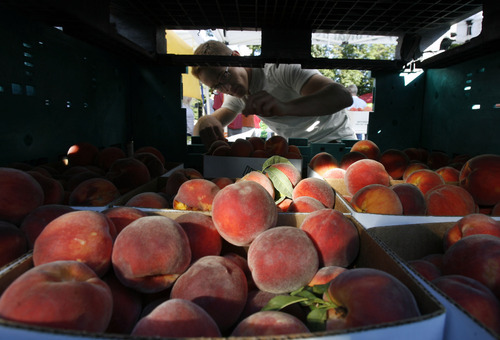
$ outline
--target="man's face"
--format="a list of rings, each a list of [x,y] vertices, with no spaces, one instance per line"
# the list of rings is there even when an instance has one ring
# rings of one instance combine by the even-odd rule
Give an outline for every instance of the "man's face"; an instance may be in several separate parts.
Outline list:
[[[199,77],[201,82],[213,89],[235,97],[242,98],[248,93],[248,74],[244,67],[229,67],[223,66],[221,67],[213,67],[205,68],[200,72]]]

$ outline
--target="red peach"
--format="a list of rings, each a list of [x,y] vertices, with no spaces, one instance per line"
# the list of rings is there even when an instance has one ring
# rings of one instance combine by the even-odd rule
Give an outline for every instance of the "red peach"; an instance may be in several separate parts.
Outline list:
[[[366,186],[372,184],[379,184],[389,186],[390,184],[390,177],[382,163],[372,159],[367,158],[358,161],[354,163],[346,169],[345,179],[345,183],[348,193],[353,196],[357,191]]]
[[[248,266],[248,262],[245,256],[246,256],[246,252],[243,254],[238,254],[234,252],[225,252],[222,256],[228,259],[229,259],[239,266],[243,271],[247,280],[248,287],[248,291],[255,289],[256,289],[255,283],[253,281],[252,275],[250,270]]]
[[[425,194],[425,198],[427,207],[427,215],[438,216],[454,216],[467,215],[476,212],[476,205],[471,195],[464,189],[458,186],[450,184],[442,184],[431,189]]]
[[[145,164],[138,160],[132,157],[126,157],[128,158],[117,159],[112,165],[106,174],[106,178],[115,184],[121,194],[123,194],[149,182],[151,178],[149,171]]]
[[[293,201],[291,198],[285,197],[282,201],[278,203],[277,201],[276,205],[278,209],[278,212],[287,212],[289,208]]]
[[[307,196],[301,196],[292,201],[287,210],[287,212],[300,213],[307,213],[322,209],[325,209],[325,206],[320,201],[315,198]]]
[[[414,260],[408,261],[408,265],[427,280],[431,281],[441,276],[441,271],[437,266],[430,262],[422,259],[418,259]]]
[[[345,170],[341,168],[333,168],[335,169],[331,169],[325,172],[323,176],[324,179],[339,179],[344,180],[345,176],[346,170]]]
[[[27,240],[25,235],[15,224],[5,221],[0,221],[0,268],[7,264],[13,261],[19,257],[23,255],[28,251],[28,247]]]
[[[498,203],[494,205],[490,213],[491,216],[500,216],[500,200]]]
[[[70,166],[81,165],[89,165],[94,164],[97,156],[99,152],[99,150],[96,146],[91,143],[87,142],[80,142],[70,146],[67,152],[68,163]]]
[[[356,151],[364,154],[368,159],[377,160],[380,156],[380,150],[378,146],[373,141],[369,140],[359,140],[352,146],[350,151],[352,152]]]
[[[277,335],[298,334],[311,333],[304,323],[293,315],[280,311],[259,311],[247,317],[237,324],[231,335],[232,336],[241,337],[239,336],[248,337],[266,336]]]
[[[108,171],[111,166],[113,162],[121,158],[126,158],[126,154],[125,154],[124,150],[119,147],[115,146],[110,146],[102,149],[97,153],[95,164],[106,172]]]
[[[258,158],[267,158],[271,156],[264,150],[254,150],[251,155],[251,157]]]
[[[144,211],[140,210],[136,208],[123,206],[116,206],[103,210],[102,213],[108,217],[112,221],[115,226],[116,232],[118,234],[129,224],[133,221],[139,218],[144,217],[149,215]]]
[[[350,203],[357,212],[378,214],[401,215],[403,214],[403,206],[398,196],[390,187],[379,184],[370,184],[357,191],[355,195],[352,198]]]
[[[89,179],[98,178],[102,178],[105,176],[102,176],[95,172],[87,169],[81,172],[76,173],[72,175],[66,179],[63,180],[63,185],[66,191],[67,192],[71,193],[76,187],[84,181]]]
[[[421,190],[424,195],[431,189],[441,185],[445,184],[444,179],[438,174],[434,170],[426,169],[420,169],[422,170],[417,170],[412,173],[406,178],[405,183],[409,183],[415,185]]]
[[[274,135],[265,141],[264,150],[268,152],[271,155],[276,155],[284,157],[286,157],[286,156],[288,152],[288,143],[287,139],[283,137],[278,135]]]
[[[321,267],[310,282],[309,281],[308,286],[322,285],[327,284],[341,273],[349,269],[339,266],[335,266],[331,266]]]
[[[435,170],[448,165],[449,163],[450,165],[451,158],[448,154],[442,151],[440,151],[434,150],[429,153],[427,160],[427,165],[428,165],[430,169]]]
[[[179,188],[182,184],[188,180],[193,179],[204,179],[203,175],[197,170],[193,168],[185,168],[176,170],[170,174],[164,187],[162,191],[167,195],[167,199],[172,200],[177,193]]]
[[[110,288],[86,264],[76,261],[56,261],[33,267],[26,271],[10,284],[0,298],[0,318],[32,325],[61,329],[94,332],[105,332],[111,317],[113,302]]]
[[[264,173],[257,171],[251,171],[247,173],[242,177],[235,182],[244,181],[253,181],[262,185],[269,194],[274,200],[275,196],[275,189],[273,184],[269,177],[264,174]]]
[[[430,169],[429,168],[426,164],[419,162],[410,162],[403,174],[403,180],[406,180],[409,175],[418,170],[426,169]]]
[[[139,153],[136,152],[133,156],[133,158],[137,159],[143,163],[147,168],[149,172],[151,178],[155,178],[163,175],[166,171],[164,164],[155,154],[147,152],[143,152]]]
[[[151,146],[142,146],[135,150],[134,154],[141,153],[151,153],[155,155],[160,161],[164,166],[166,162],[166,159],[163,153],[158,148]]]
[[[254,150],[264,150],[265,148],[265,139],[255,136],[253,136],[248,139],[248,140],[252,145]]]
[[[442,270],[442,265],[443,253],[432,253],[427,255],[426,255],[420,259],[433,263],[441,272]]]
[[[205,179],[191,179],[181,184],[178,191],[173,200],[173,208],[179,210],[206,211],[211,211],[212,209],[213,201],[216,195],[221,189],[212,181]]]
[[[271,165],[270,164],[270,168],[275,168],[279,170],[286,175],[289,180],[290,180],[292,187],[295,187],[297,184],[302,178],[301,173],[293,164],[289,163],[275,163]],[[269,168],[265,170],[266,174]]]
[[[116,185],[111,181],[107,179],[100,177],[88,179],[80,183],[70,194],[68,200],[69,205],[76,206],[105,206],[109,204],[120,197],[120,192]]]
[[[331,154],[327,152],[319,152],[312,157],[309,163],[309,168],[316,172],[319,176],[323,177],[325,172],[331,169],[338,168],[339,164],[336,158]]]
[[[302,179],[293,189],[292,194],[292,200],[295,201],[299,197],[305,196],[312,197],[318,200],[327,208],[333,209],[335,205],[335,191],[325,180],[312,177]]]
[[[125,206],[134,207],[146,208],[163,209],[169,208],[169,204],[166,198],[160,194],[155,192],[143,192],[135,195],[130,198],[125,204]]]
[[[217,148],[221,146],[225,146],[230,147],[230,146],[228,142],[224,140],[217,140],[213,142],[208,149],[206,154],[209,155],[213,155],[213,153]]]
[[[362,159],[366,159],[367,157],[366,155],[360,152],[351,150],[351,151],[343,155],[340,161],[340,163],[339,167],[342,169],[347,170],[348,167],[353,163],[357,161]]]
[[[43,204],[62,204],[64,200],[64,188],[61,182],[51,177],[44,175],[39,172],[31,170],[26,172],[31,175],[39,183],[43,190],[44,194],[44,199]]]
[[[300,226],[301,230],[305,231],[312,240],[317,250],[321,267],[328,266],[335,266],[348,267],[355,259],[359,252],[360,242],[357,228],[346,216],[337,210],[329,209],[323,209],[311,213],[304,219]]]
[[[497,221],[490,216],[478,213],[471,213],[473,214],[468,214],[457,221],[451,228],[447,229],[443,236],[443,247],[445,251],[452,245],[462,238],[472,235],[479,234],[488,234],[500,237],[500,221]]]
[[[420,162],[427,163],[428,153],[428,151],[421,148],[411,147],[403,150],[404,154],[405,152],[411,161],[416,161]]]
[[[468,191],[472,196],[477,204],[481,206],[492,206],[500,202],[500,155],[488,154],[484,154],[471,158],[466,162],[461,170],[459,178],[459,185]]]
[[[460,171],[450,166],[444,166],[434,171],[440,175],[441,175],[445,182],[445,183],[454,184],[458,184],[459,179]]]
[[[408,183],[399,183],[392,186],[391,187],[393,191],[397,194],[400,200],[403,207],[403,215],[426,215],[427,209],[425,197],[421,191],[415,185]]]
[[[388,149],[381,154],[379,158],[379,162],[383,164],[386,170],[391,177],[396,180],[402,179],[404,173],[409,163],[409,159],[407,155],[403,151],[396,149]]]
[[[232,156],[231,147],[229,146],[223,145],[218,147],[213,151],[212,155],[215,156]]]
[[[221,189],[230,184],[234,184],[234,180],[228,177],[217,177],[219,178],[214,178],[210,180],[213,182]]]
[[[248,140],[241,138],[239,138],[232,142],[230,146],[231,152],[231,156],[236,157],[250,157],[253,151],[254,151],[253,146]]]

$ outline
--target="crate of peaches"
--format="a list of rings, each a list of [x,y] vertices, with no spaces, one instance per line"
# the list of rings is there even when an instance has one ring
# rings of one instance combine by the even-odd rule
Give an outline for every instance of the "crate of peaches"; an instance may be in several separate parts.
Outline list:
[[[360,140],[353,145],[348,153],[344,154],[340,160],[325,152],[318,153],[312,157],[308,165],[308,176],[322,178],[335,188],[354,217],[366,227],[399,224],[457,221],[461,217],[474,212],[481,212],[500,220],[500,154],[482,154],[474,156],[459,155],[453,158],[444,152],[412,148],[402,150],[396,149],[389,149],[382,152],[374,142],[369,140]]]

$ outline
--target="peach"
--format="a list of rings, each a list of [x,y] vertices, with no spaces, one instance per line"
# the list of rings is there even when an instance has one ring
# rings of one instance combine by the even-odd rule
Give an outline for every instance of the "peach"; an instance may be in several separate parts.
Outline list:
[[[254,151],[257,150],[264,150],[265,148],[265,139],[255,136],[253,136],[247,139],[252,144]]]
[[[0,298],[0,317],[4,319],[32,325],[61,329],[94,332],[105,332],[112,314],[113,302],[110,289],[86,264],[76,261],[55,261],[31,268],[22,274],[10,284]]]
[[[288,143],[287,139],[283,137],[278,135],[274,135],[265,141],[264,150],[268,152],[271,156],[276,155],[284,157],[286,157],[286,156],[288,152]]]
[[[225,332],[235,325],[246,303],[248,291],[246,278],[244,273],[239,266],[229,259],[219,256],[206,256],[193,263],[185,273],[181,275],[173,285],[170,296],[171,299],[183,299],[191,301],[195,303],[205,310],[215,321],[221,332]]]
[[[297,154],[301,156],[301,152],[298,146],[296,145],[290,145],[289,143],[288,150],[288,154],[292,153]]]
[[[370,140],[360,140],[355,143],[352,146],[350,151],[352,152],[356,151],[364,154],[368,159],[377,160],[380,156],[380,150],[376,143]]]
[[[291,198],[285,197],[284,198],[284,199],[278,202],[277,200],[276,205],[277,209],[278,207],[278,212],[287,212],[290,206],[293,201]]]
[[[335,205],[335,191],[325,180],[312,177],[301,179],[301,181],[293,188],[292,196],[292,200],[295,201],[299,197],[306,196],[314,198],[318,200],[323,204],[325,208],[333,209]]]
[[[390,187],[379,184],[370,184],[357,191],[352,198],[350,203],[357,212],[377,214],[399,215],[403,215],[403,206],[397,194]]]
[[[428,165],[430,169],[435,170],[448,165],[451,161],[451,157],[446,153],[442,151],[440,151],[434,150],[429,153],[427,160],[427,165]]]
[[[250,244],[247,257],[248,265],[252,273],[252,276],[257,287],[261,290],[278,294],[291,292],[308,284],[317,272],[319,265],[319,257],[315,246],[312,240],[304,230],[298,228],[285,226],[278,226],[262,232]],[[295,251],[300,248],[300,252]]]
[[[239,181],[220,190],[214,198],[212,208],[212,215],[213,221],[220,235],[228,242],[234,245],[243,246],[250,244],[257,235],[270,228],[276,226],[278,213],[274,200],[269,194],[263,186],[253,181]]]
[[[106,175],[106,178],[115,184],[121,194],[123,194],[149,182],[151,178],[149,171],[146,165],[137,159],[130,157],[119,159],[112,164]]]
[[[322,209],[325,209],[325,206],[318,200],[312,197],[306,196],[301,196],[292,201],[287,210],[287,212],[300,213],[307,213]]]
[[[0,167],[0,219],[14,224],[19,225],[26,216],[34,209],[44,204],[44,191],[40,184],[29,174],[24,171],[12,168],[8,168]]]
[[[251,157],[258,158],[267,158],[271,156],[264,150],[254,150],[251,155]]]
[[[248,140],[241,138],[237,138],[230,146],[231,152],[231,156],[236,157],[250,157],[253,151],[254,151],[253,146]]]
[[[262,185],[269,194],[274,200],[275,196],[275,189],[273,183],[270,178],[263,173],[259,171],[254,170],[247,173],[241,178],[236,181],[236,182],[243,181],[253,181]]]
[[[450,166],[444,166],[434,171],[440,175],[441,175],[445,182],[445,183],[452,184],[458,184],[459,179],[460,171]]]
[[[76,187],[84,181],[90,179],[97,178],[101,178],[105,177],[93,171],[86,169],[85,170],[74,174],[64,180],[63,185],[66,191],[71,193]],[[66,176],[66,171],[65,174]]]
[[[355,268],[343,272],[330,282],[327,293],[328,300],[336,304],[339,308],[329,310],[326,329],[331,330],[345,329],[397,321],[420,316],[420,312],[415,298],[410,290],[399,280],[385,271],[371,268]],[[370,300],[370,304],[365,303]]]
[[[166,159],[163,153],[157,148],[153,146],[142,146],[135,150],[134,154],[143,153],[151,153],[155,155],[160,161],[164,166],[166,162]]]
[[[227,157],[232,156],[231,147],[228,145],[223,145],[218,147],[213,151],[212,155],[215,156],[225,156]]]
[[[115,146],[110,146],[104,148],[100,150],[96,156],[95,164],[106,172],[108,171],[114,161],[122,158],[126,158],[125,152],[122,148]]]
[[[253,314],[260,311],[267,306],[271,299],[277,296],[288,296],[288,294],[277,294],[263,291],[255,288],[255,289],[249,291],[246,303],[244,308],[240,316],[239,321],[240,321]],[[296,317],[303,322],[307,322],[307,317],[305,311],[300,304],[292,304],[284,307],[279,310],[281,311],[290,314]]]
[[[146,212],[133,207],[120,206],[116,206],[104,210],[101,212],[105,215],[111,220],[115,227],[116,233],[118,234],[129,224],[133,221],[139,218],[144,217],[149,215]]]
[[[140,293],[130,288],[123,285],[116,277],[112,271],[109,271],[102,279],[110,288],[113,300],[113,304],[112,315],[105,333],[130,334],[140,317],[142,310],[142,298]]]
[[[427,207],[427,215],[438,216],[456,216],[467,215],[476,212],[476,206],[473,198],[466,190],[458,186],[450,184],[442,184],[431,189],[425,194],[425,198]]]
[[[164,209],[169,208],[169,204],[166,198],[159,193],[153,192],[143,192],[135,195],[130,198],[125,204],[125,206],[134,207],[145,208]]]
[[[475,279],[488,287],[495,294],[497,298],[500,298],[500,271],[497,269],[500,268],[500,238],[492,235],[482,234],[477,234],[462,238],[445,251],[443,258],[443,275],[455,274],[462,275]]]
[[[378,162],[382,163],[388,173],[391,177],[393,179],[397,180],[402,178],[405,171],[409,163],[409,159],[407,155],[403,151],[396,149],[388,149],[383,152],[380,156]]]
[[[445,184],[444,179],[438,174],[434,170],[426,169],[420,169],[422,170],[417,170],[412,173],[406,178],[405,183],[409,183],[414,185],[421,190],[424,195],[431,189],[441,185]]]
[[[70,194],[68,200],[69,205],[76,206],[105,206],[109,204],[120,197],[120,192],[116,185],[110,180],[103,178],[91,178],[80,183]]]
[[[221,189],[212,181],[205,179],[191,179],[181,184],[178,191],[173,200],[173,208],[179,210],[206,211],[211,211],[212,209],[213,201],[216,195]]]
[[[393,191],[397,194],[400,200],[403,207],[403,215],[426,215],[427,209],[425,197],[421,191],[415,185],[408,183],[399,183],[392,186],[391,187]]]
[[[494,205],[490,213],[491,216],[500,216],[500,200],[498,203]]]
[[[211,255],[220,255],[222,247],[222,239],[216,228],[210,216],[202,213],[193,211],[182,215],[176,218],[175,221],[179,223],[188,237],[192,255],[191,262],[193,262],[204,256]]]
[[[280,311],[259,311],[249,316],[238,323],[233,331],[232,330],[231,336],[239,337],[240,336],[247,337],[266,336],[277,335],[298,334],[311,333],[310,331],[304,323],[293,315]]]
[[[54,219],[49,223],[45,227],[36,239],[33,248],[33,261],[35,266],[50,262],[61,260],[77,260],[86,264],[95,271],[98,276],[102,276],[109,270],[111,263],[111,254],[113,246],[113,239],[110,228],[114,230],[114,226],[110,227],[111,222],[106,216],[99,212],[81,210],[66,213]]]
[[[302,178],[302,176],[300,170],[296,168],[293,164],[289,163],[274,163],[269,166],[265,171],[267,174],[270,168],[274,168],[279,170],[286,175],[286,176],[290,181],[292,187],[295,187],[297,184]]]
[[[477,204],[481,206],[492,206],[500,202],[500,155],[488,154],[483,154],[469,159],[464,165],[461,170],[459,178],[459,185],[468,191],[472,196]]]
[[[165,186],[162,191],[167,195],[167,200],[172,200],[177,193],[179,188],[182,184],[188,180],[193,179],[204,179],[203,175],[197,170],[193,168],[186,168],[182,169],[178,169],[171,173],[166,182]]]
[[[217,325],[211,316],[202,308],[195,303],[191,301],[183,299],[171,299],[162,303],[156,307],[147,315],[139,320],[131,333],[132,336],[151,337],[185,338],[198,337],[216,338],[221,337],[221,333]]]
[[[426,169],[430,169],[429,168],[426,164],[419,162],[410,162],[403,174],[403,180],[406,180],[409,175],[418,170]]]
[[[235,181],[232,179],[228,177],[217,177],[210,180],[213,182],[221,189],[230,184],[233,184]]]
[[[320,267],[329,266],[333,266],[348,267],[355,259],[359,252],[360,242],[357,228],[346,216],[337,210],[329,209],[323,209],[311,213],[304,219],[299,228],[306,232],[308,236],[312,239],[318,253]]]
[[[427,161],[428,154],[427,150],[421,148],[411,147],[403,150],[404,153],[409,157],[410,161],[416,161],[426,163]]]
[[[15,224],[8,222],[4,221],[0,221],[0,268],[7,264],[13,261],[28,251],[28,246],[27,239],[23,231],[18,228]]]
[[[334,168],[325,172],[323,176],[324,179],[337,179],[344,180],[345,176],[346,170],[345,170],[341,168]]]
[[[490,329],[498,335],[500,335],[500,302],[491,291],[488,287],[474,279],[460,275],[446,275],[435,279],[432,282],[437,288],[478,320],[484,325]]]
[[[228,259],[229,259],[239,266],[243,271],[247,280],[248,287],[248,291],[256,289],[256,287],[252,277],[251,272],[248,266],[248,262],[245,256],[246,256],[246,250],[244,254],[239,254],[235,252],[227,251],[222,256]]]
[[[191,251],[188,236],[178,222],[166,216],[146,216],[133,221],[118,234],[112,252],[112,265],[118,279],[126,286],[144,293],[152,293],[161,291],[171,287],[177,278],[188,268],[191,261]]]
[[[339,164],[337,160],[334,156],[327,152],[319,152],[313,156],[309,162],[309,168],[316,172],[319,176],[323,177],[325,172],[331,169],[338,168]]]
[[[339,167],[342,169],[346,170],[351,164],[357,161],[362,159],[366,159],[367,157],[366,155],[360,152],[351,150],[351,151],[343,155],[340,161]]]
[[[422,257],[421,259],[432,263],[441,271],[442,271],[442,265],[443,253],[432,253]]]
[[[353,196],[362,188],[371,184],[378,184],[388,186],[390,185],[390,177],[382,163],[372,159],[368,158],[357,161],[346,169],[345,179],[345,183],[348,193]]]
[[[458,220],[451,228],[447,229],[443,236],[443,249],[446,250],[459,240],[470,235],[481,234],[488,234],[500,237],[500,221],[497,221],[490,216],[478,213],[470,213]]]
[[[43,204],[62,204],[64,200],[65,191],[63,186],[61,182],[51,177],[44,175],[39,172],[31,170],[26,172],[31,175],[38,182],[42,188],[44,193],[44,199]]]
[[[99,150],[96,146],[91,143],[87,142],[79,142],[69,147],[67,154],[68,163],[70,166],[85,165],[89,165],[94,164],[97,156],[99,152]]]
[[[427,280],[431,281],[435,279],[440,276],[441,276],[441,270],[435,265],[431,262],[421,259],[414,259],[416,260],[412,260],[408,261],[408,265]]]
[[[218,147],[223,146],[230,147],[229,143],[227,141],[221,140],[217,140],[213,142],[208,149],[206,154],[209,155],[213,155],[213,153]]]
[[[147,168],[149,172],[151,178],[155,178],[163,175],[166,171],[164,164],[154,153],[144,152],[138,153],[137,152],[132,156],[142,162]]]
[[[29,250],[32,249],[34,245],[36,239],[48,223],[49,223],[54,219],[66,213],[74,211],[72,207],[64,205],[55,204],[43,205],[31,211],[23,220],[19,228],[23,232],[26,237]]]
[[[323,285],[327,284],[341,273],[349,269],[346,269],[348,268],[337,266],[327,266],[325,267],[321,267],[317,272],[313,278],[308,284],[308,286],[312,287],[318,285]]]

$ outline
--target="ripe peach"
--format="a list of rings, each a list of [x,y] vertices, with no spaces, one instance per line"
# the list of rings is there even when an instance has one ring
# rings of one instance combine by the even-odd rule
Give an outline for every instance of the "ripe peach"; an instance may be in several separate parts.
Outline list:
[[[152,293],[161,291],[171,287],[177,278],[188,268],[191,261],[191,251],[188,238],[185,232],[178,222],[165,216],[146,216],[132,222],[117,235],[112,253],[112,264],[117,278],[126,286],[144,293]]]
[[[213,153],[217,148],[221,146],[225,146],[230,147],[230,146],[228,142],[224,140],[217,140],[213,142],[208,149],[206,154],[209,155],[213,155]]]
[[[302,178],[301,172],[294,165],[290,163],[275,163],[271,165],[270,164],[270,168],[275,168],[279,170],[285,174],[290,181],[292,185],[294,188],[297,184]],[[268,170],[269,169],[266,169],[266,174]]]
[[[86,169],[86,170],[76,173],[72,175],[66,179],[63,180],[63,185],[66,191],[67,192],[71,193],[76,187],[84,181],[90,179],[97,178],[101,178],[105,177],[93,171]]]
[[[133,158],[137,159],[143,163],[147,168],[149,172],[151,178],[155,178],[163,175],[166,171],[164,164],[157,156],[152,153],[148,152],[144,152],[138,153],[136,152],[133,156]]]
[[[491,216],[500,216],[500,201],[495,205],[494,205],[490,213]]]
[[[476,212],[476,206],[473,198],[466,190],[458,186],[450,184],[442,184],[431,189],[425,194],[425,198],[427,207],[427,215],[438,216],[456,216],[467,215]]]
[[[428,153],[427,150],[421,148],[411,147],[403,150],[404,153],[409,157],[410,161],[415,161],[425,163],[427,162]]]
[[[210,216],[202,213],[193,211],[182,215],[176,218],[175,221],[179,223],[186,233],[188,237],[191,250],[191,262],[193,262],[204,256],[211,255],[220,255],[222,247],[222,239],[216,228]]]
[[[440,276],[441,276],[441,270],[435,265],[431,262],[421,259],[416,259],[414,260],[408,261],[408,265],[412,268],[427,280],[431,281],[435,279]]]
[[[237,336],[250,337],[279,335],[311,333],[310,331],[304,323],[293,315],[280,311],[259,311],[249,316],[238,323],[233,331],[232,330],[231,336]]]
[[[329,266],[335,266],[348,267],[358,255],[360,243],[357,229],[351,221],[339,211],[331,209],[323,209],[311,213],[304,219],[300,227],[312,239],[318,253],[320,267]]]
[[[149,215],[144,211],[140,210],[136,208],[123,206],[116,206],[103,210],[102,213],[108,217],[112,221],[115,226],[116,232],[118,234],[129,224],[133,221],[139,218],[144,217]]]
[[[23,220],[19,228],[25,235],[27,240],[28,248],[31,249],[33,248],[35,240],[49,222],[58,217],[66,213],[74,211],[72,207],[64,205],[53,204],[49,205],[44,205],[40,206],[29,213]]]
[[[346,170],[351,164],[357,161],[362,159],[366,159],[367,157],[366,155],[360,152],[351,150],[351,151],[343,155],[340,161],[339,167],[342,169]]]
[[[249,291],[246,303],[244,308],[240,316],[239,321],[240,321],[253,314],[262,310],[269,302],[273,298],[277,296],[284,295],[289,295],[287,294],[278,294],[267,292],[255,288]],[[296,317],[303,322],[307,322],[307,317],[304,309],[298,304],[293,304],[286,306],[279,310],[281,311],[290,314]]]
[[[160,209],[164,209],[169,208],[169,204],[166,198],[160,194],[156,192],[143,192],[135,195],[130,198],[125,204],[125,206],[134,207],[151,208]]]
[[[350,151],[352,152],[356,151],[364,154],[368,159],[377,160],[380,156],[380,150],[378,146],[373,141],[369,140],[359,140],[352,146]]]
[[[246,250],[245,253],[240,255],[241,254],[234,253],[236,252],[226,251],[222,256],[228,259],[229,259],[239,266],[243,271],[247,280],[248,287],[248,291],[256,289],[256,287],[252,277],[251,272],[248,266],[248,262],[245,256],[246,256]]]
[[[421,259],[432,263],[441,271],[442,271],[442,265],[443,253],[432,253],[422,257]]]
[[[230,184],[234,184],[234,180],[228,177],[217,177],[210,180],[213,182],[221,189]]]
[[[269,177],[267,176],[263,173],[259,171],[251,171],[247,173],[242,177],[235,182],[244,181],[253,181],[262,185],[269,194],[274,200],[275,196],[275,189],[273,184]]]
[[[307,213],[322,209],[325,209],[325,206],[318,200],[312,197],[306,196],[301,196],[292,201],[287,210],[287,212],[300,213]]]
[[[181,184],[178,191],[173,200],[173,208],[179,210],[206,211],[211,211],[212,209],[213,201],[216,195],[221,189],[212,181],[205,179],[191,179]]]
[[[339,164],[336,158],[331,154],[327,152],[319,152],[313,156],[309,162],[309,168],[316,172],[319,176],[323,177],[325,172],[331,169],[338,168]]]
[[[410,290],[399,280],[385,271],[371,268],[355,268],[343,272],[329,283],[327,298],[341,308],[329,310],[326,329],[331,330],[344,329],[397,321],[420,316],[420,312],[415,298]],[[366,301],[372,302],[367,306]]]
[[[44,199],[43,204],[62,204],[64,200],[64,196],[65,194],[63,185],[60,181],[42,174],[42,173],[35,171],[31,170],[26,172],[31,175],[39,183],[43,190],[44,194]]]
[[[278,135],[274,135],[265,141],[264,150],[268,152],[272,157],[272,155],[276,155],[284,157],[286,157],[286,156],[288,152],[288,143],[287,139],[283,137]]]
[[[88,179],[80,183],[70,194],[68,200],[69,205],[76,206],[106,206],[115,200],[120,197],[120,192],[116,185],[111,181],[107,179],[100,177]]]
[[[357,191],[366,186],[372,184],[379,184],[389,186],[390,184],[390,177],[382,163],[372,159],[367,158],[358,161],[354,163],[346,169],[345,179],[345,183],[348,193],[353,196]]]
[[[430,169],[429,168],[425,163],[417,162],[410,162],[403,174],[403,180],[406,180],[409,175],[418,170],[426,169]]]
[[[111,166],[113,162],[121,158],[126,158],[126,154],[122,148],[115,146],[110,146],[104,148],[99,151],[96,157],[95,164],[106,172],[108,171]]]
[[[13,261],[28,251],[28,246],[26,237],[22,230],[19,229],[15,224],[5,221],[0,221],[0,268],[7,264]]]
[[[219,191],[213,200],[212,211],[212,215],[213,221],[220,235],[228,242],[234,245],[241,246],[250,244],[258,234],[272,227],[276,226],[278,213],[274,200],[269,194],[263,186],[253,181],[240,181],[236,183],[229,185]]]
[[[155,155],[160,161],[164,166],[166,159],[164,155],[158,148],[151,146],[142,146],[135,150],[134,154],[143,153],[151,153]]]
[[[393,191],[391,187],[379,184],[370,184],[357,191],[352,198],[350,203],[357,212],[378,214],[401,215],[403,214],[403,206],[397,194]]]
[[[463,308],[483,324],[498,335],[500,335],[500,302],[491,291],[488,287],[474,279],[461,275],[447,275],[436,278],[432,282],[438,289]]]
[[[167,195],[167,199],[172,200],[177,193],[179,188],[182,184],[188,180],[193,179],[204,179],[203,175],[197,170],[193,168],[186,168],[182,169],[178,169],[171,173],[166,182],[165,186],[162,191]]]
[[[32,176],[24,171],[12,168],[0,168],[0,219],[14,224],[19,225],[25,217],[34,209],[43,204],[44,200],[44,192],[42,187]]]
[[[264,150],[254,150],[251,155],[251,157],[258,158],[267,158],[271,156]]]
[[[345,176],[346,170],[345,170],[341,168],[334,168],[325,172],[323,176],[324,179],[337,179],[344,180]]]
[[[444,166],[434,171],[440,175],[441,175],[445,182],[445,183],[452,184],[458,184],[459,179],[460,171],[450,166]]]
[[[415,185],[408,183],[399,183],[392,186],[391,187],[393,191],[397,194],[400,200],[403,207],[403,215],[426,215],[427,209],[425,197],[421,191]]]
[[[457,221],[451,228],[447,229],[443,236],[443,249],[446,250],[459,240],[470,235],[481,234],[488,234],[500,237],[500,222],[487,215],[478,213],[471,213],[473,214],[468,214]]]
[[[111,254],[113,246],[113,238],[111,234],[110,220],[100,212],[81,210],[66,213],[54,219],[46,225],[35,241],[33,251],[33,261],[35,266],[50,262],[61,260],[77,260],[86,264],[95,271],[98,276],[102,276],[109,270],[111,263]]]
[[[379,162],[383,164],[386,170],[391,177],[396,180],[402,179],[404,173],[409,163],[409,159],[407,155],[403,151],[396,149],[388,149],[381,154],[379,158]]]
[[[67,153],[68,163],[70,166],[85,165],[89,165],[94,164],[97,156],[99,152],[99,150],[96,146],[91,143],[87,142],[79,142],[69,147]]]
[[[231,152],[231,156],[236,157],[250,157],[253,151],[254,151],[253,146],[248,140],[241,138],[237,138],[230,146]]]
[[[290,206],[293,201],[291,198],[285,197],[282,201],[278,203],[277,201],[276,205],[278,209],[278,212],[287,212]]]
[[[327,208],[333,209],[335,205],[335,190],[324,180],[318,178],[310,177],[302,179],[293,189],[292,194],[292,200],[294,201],[298,198],[304,196],[312,197],[318,200]]]
[[[440,151],[434,150],[429,153],[427,160],[427,165],[428,165],[430,169],[435,170],[448,165],[449,163],[450,165],[451,158],[448,154],[442,151]]]
[[[497,298],[500,298],[500,271],[497,269],[500,268],[500,238],[492,235],[482,234],[477,234],[462,238],[445,251],[443,258],[443,275],[455,274],[462,275],[475,279],[484,284],[495,294]]]
[[[290,145],[289,143],[288,150],[288,154],[292,153],[301,156],[301,152],[298,146],[296,145]]]
[[[416,186],[421,190],[424,195],[431,189],[441,185],[445,184],[444,179],[438,174],[434,170],[426,169],[420,169],[422,170],[417,170],[412,173],[406,178],[405,182],[412,184]]]
[[[259,234],[249,246],[247,259],[255,284],[259,289],[273,293],[288,293],[308,284],[317,272],[319,264],[319,257],[315,246],[312,240],[304,230],[298,228],[285,226],[274,227]],[[295,251],[300,248],[300,252]]]
[[[220,256],[205,256],[192,264],[186,272],[179,277],[173,286],[170,295],[170,299],[183,299],[191,301],[203,308],[216,322],[221,332],[225,332],[235,324],[245,305],[248,293],[246,277],[240,267],[231,260]]]
[[[94,332],[105,332],[111,317],[113,302],[110,289],[86,264],[76,261],[56,261],[33,267],[25,272],[10,284],[0,298],[0,318],[27,324],[61,329]]]
[[[223,145],[218,147],[213,151],[212,155],[215,156],[224,156],[229,157],[227,156],[232,156],[231,147],[228,145]]]
[[[215,338],[221,337],[221,333],[217,325],[211,316],[202,308],[195,303],[191,301],[183,299],[171,299],[162,303],[156,307],[148,314],[139,320],[131,333],[132,336],[151,337],[188,338],[200,337]]]
[[[466,162],[461,170],[459,178],[459,185],[468,191],[472,196],[477,204],[481,206],[492,206],[500,201],[500,155],[488,154],[484,154],[471,158]]]
[[[123,194],[149,182],[151,178],[149,171],[145,164],[138,160],[132,157],[126,157],[128,158],[117,159],[112,165],[106,174],[106,178],[115,184],[121,194]]]
[[[333,265],[335,266],[329,266],[321,267],[317,272],[313,278],[308,284],[308,286],[322,285],[327,284],[341,273],[349,269],[346,269],[348,268]]]
[[[265,148],[265,139],[255,136],[253,136],[247,139],[252,144],[254,151],[257,150],[264,150]]]

